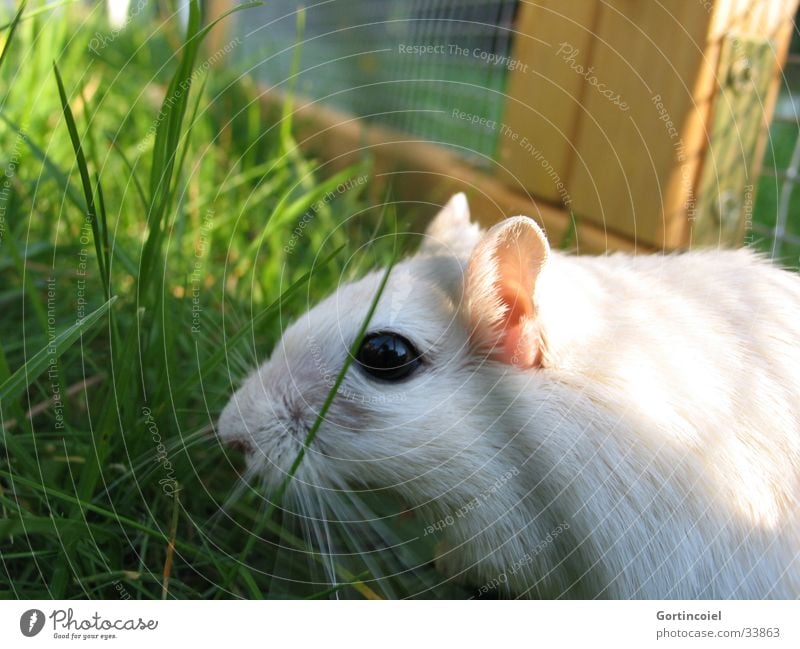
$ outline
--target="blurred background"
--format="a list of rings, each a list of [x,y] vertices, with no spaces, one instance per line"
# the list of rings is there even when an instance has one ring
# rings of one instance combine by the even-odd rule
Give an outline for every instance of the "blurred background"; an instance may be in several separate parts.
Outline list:
[[[601,252],[608,247],[683,248],[692,246],[754,244],[792,268],[798,265],[798,208],[792,201],[798,142],[795,94],[800,43],[793,25],[797,4],[786,1],[681,3],[647,6],[631,1],[570,3],[544,2],[339,2],[308,5],[300,15],[294,3],[271,3],[240,19],[232,34],[249,35],[236,55],[248,60],[248,72],[273,92],[292,89],[311,102],[310,118],[329,128],[355,116],[363,120],[372,145],[359,153],[385,159],[395,169],[404,166],[412,147],[393,157],[393,147],[378,148],[403,133],[410,142],[434,143],[517,194],[534,199],[544,223],[556,231],[584,223],[584,251]],[[347,154],[350,141],[334,146],[312,133],[307,137],[331,157]],[[469,192],[493,194],[486,185],[476,190],[471,175],[463,185]],[[425,168],[426,149],[420,147],[414,170]],[[515,198],[490,196],[494,202],[517,205]],[[395,134],[371,131],[370,127],[391,129]],[[328,116],[327,108],[341,111],[341,115]]]

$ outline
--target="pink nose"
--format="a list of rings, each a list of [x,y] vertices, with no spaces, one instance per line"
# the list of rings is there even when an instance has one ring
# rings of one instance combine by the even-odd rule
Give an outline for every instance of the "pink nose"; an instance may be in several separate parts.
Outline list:
[[[255,449],[251,441],[243,438],[236,438],[228,441],[228,446],[233,450],[248,455],[253,453]]]

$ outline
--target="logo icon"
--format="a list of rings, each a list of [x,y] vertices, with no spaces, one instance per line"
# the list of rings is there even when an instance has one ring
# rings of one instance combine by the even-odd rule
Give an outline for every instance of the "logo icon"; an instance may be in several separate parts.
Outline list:
[[[31,637],[35,636],[43,629],[45,622],[45,616],[43,612],[37,609],[31,609],[26,611],[21,615],[20,622],[20,629],[23,635],[27,637]]]

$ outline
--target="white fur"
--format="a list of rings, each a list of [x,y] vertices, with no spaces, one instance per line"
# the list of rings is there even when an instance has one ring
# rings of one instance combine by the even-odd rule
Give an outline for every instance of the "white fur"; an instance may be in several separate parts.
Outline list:
[[[476,586],[495,582],[506,594],[545,597],[666,598],[796,598],[800,596],[800,279],[744,250],[644,256],[572,257],[552,251],[535,282],[536,319],[543,346],[540,366],[529,370],[493,360],[475,344],[468,306],[478,296],[465,293],[462,278],[480,234],[464,220],[465,201],[457,198],[431,227],[432,237],[419,254],[395,267],[369,329],[399,332],[417,345],[428,360],[418,372],[402,383],[379,383],[353,365],[294,482],[293,489],[378,488],[393,490],[431,523],[452,517],[442,531],[443,544],[438,564],[447,574]],[[343,287],[288,328],[272,357],[238,390],[222,414],[218,431],[223,439],[250,439],[256,448],[248,462],[276,485],[288,469],[354,339],[380,282],[380,271]],[[554,537],[550,532],[566,522],[569,528]],[[469,503],[474,505],[462,516],[454,515]]]

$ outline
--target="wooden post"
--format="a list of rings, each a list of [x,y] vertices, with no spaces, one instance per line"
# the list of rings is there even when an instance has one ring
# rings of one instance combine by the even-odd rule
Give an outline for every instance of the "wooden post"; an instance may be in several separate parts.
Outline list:
[[[504,124],[507,136],[500,139],[501,179],[546,200],[566,205],[581,222],[589,222],[639,243],[666,249],[698,244],[731,244],[741,241],[754,185],[763,151],[763,137],[773,110],[777,88],[775,81],[785,59],[798,0],[666,0],[656,3],[633,0],[606,0],[591,3],[543,0],[523,3],[519,16],[513,56],[521,62],[510,74]]]

